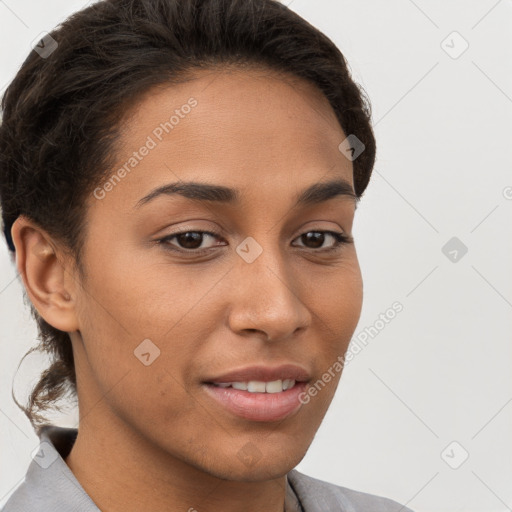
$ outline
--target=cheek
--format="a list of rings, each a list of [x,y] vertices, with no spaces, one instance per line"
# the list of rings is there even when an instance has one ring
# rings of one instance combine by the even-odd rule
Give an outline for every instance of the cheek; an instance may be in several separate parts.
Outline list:
[[[318,345],[314,353],[316,375],[305,392],[302,398],[307,416],[313,431],[317,430],[331,403],[343,373],[343,363],[346,352],[359,320],[362,307],[363,293],[363,285],[360,269],[356,261],[349,264],[344,264],[343,268],[333,273],[325,280],[323,289],[317,284],[314,288],[315,292],[310,294],[311,310],[315,312],[316,321],[315,336],[318,341]]]
[[[206,340],[214,328],[207,320],[205,312],[206,303],[201,302],[212,284],[198,278],[193,282],[186,282],[191,272],[183,272],[168,265],[157,264],[143,265],[141,261],[128,261],[127,251],[112,259],[107,254],[97,258],[97,265],[89,264],[89,279],[85,285],[79,309],[81,332],[85,348],[84,369],[95,384],[100,395],[106,394],[107,401],[120,417],[133,416],[130,421],[136,421],[135,416],[167,422],[177,420],[178,411],[183,419],[193,407],[182,386],[192,372],[197,350],[193,340]]]
[[[317,280],[309,295],[309,305],[317,326],[311,330],[320,345],[315,352],[315,367],[318,378],[323,380],[312,393],[318,393],[310,397],[314,407],[323,414],[330,404],[343,371],[343,367],[340,362],[344,360],[345,354],[360,318],[363,298],[363,285],[361,273],[356,257],[350,260],[346,259],[340,266],[324,276],[322,280]]]
[[[350,339],[358,323],[362,307],[363,295],[363,285],[361,273],[357,258],[353,256],[342,261],[335,267],[318,270],[316,275],[310,274],[305,282],[308,289],[304,291],[304,296],[308,303],[308,307],[323,321],[319,323],[326,331],[331,333],[330,338],[343,339]]]
[[[189,321],[185,327],[173,326],[180,320],[169,315],[161,316],[142,302],[138,305],[126,292],[122,300],[106,301],[99,305],[99,301],[90,300],[85,311],[86,319],[82,333],[85,353],[81,361],[84,386],[90,404],[98,403],[111,411],[128,424],[137,426],[140,431],[157,432],[159,427],[174,425],[193,425],[197,408],[184,386],[187,376],[193,372],[194,347],[190,340],[195,338]],[[179,428],[166,433],[171,443],[175,434],[178,441]],[[183,336],[183,328],[193,335],[189,338]],[[107,310],[108,305],[115,306]],[[129,308],[135,304],[135,309]]]
[[[339,283],[340,288],[337,297],[337,304],[344,317],[346,322],[345,329],[349,331],[351,337],[356,327],[359,320],[362,307],[363,297],[363,285],[361,271],[356,259],[354,264],[351,266],[350,270],[345,273]]]

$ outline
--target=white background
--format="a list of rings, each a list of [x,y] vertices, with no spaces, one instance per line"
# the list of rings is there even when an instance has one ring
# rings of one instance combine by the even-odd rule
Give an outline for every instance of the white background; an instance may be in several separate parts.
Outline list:
[[[345,54],[355,79],[366,89],[372,102],[378,154],[373,178],[357,211],[354,232],[364,279],[365,303],[355,337],[369,327],[397,300],[405,309],[376,334],[346,367],[336,396],[310,450],[297,469],[312,476],[350,488],[390,497],[418,512],[486,512],[512,510],[512,456],[511,315],[512,309],[511,260],[512,162],[512,2],[508,0],[457,1],[395,0],[284,0],[294,10],[327,34]],[[35,341],[36,332],[4,243],[0,245],[0,505],[23,477],[37,440],[26,417],[15,407],[10,394],[13,381],[19,397],[34,383],[39,366],[28,358],[14,379],[20,358]],[[30,49],[31,42],[84,5],[84,1],[68,0],[50,1],[0,0],[0,91],[8,84]],[[469,250],[454,263],[440,249],[453,237],[457,237]],[[466,451],[470,457],[457,469],[450,468],[445,459],[454,466]],[[464,42],[451,32],[457,31],[470,47],[455,59]],[[444,456],[442,451],[455,440]]]

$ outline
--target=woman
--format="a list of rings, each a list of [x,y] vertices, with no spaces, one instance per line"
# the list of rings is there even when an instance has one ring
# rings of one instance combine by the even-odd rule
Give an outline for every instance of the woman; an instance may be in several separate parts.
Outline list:
[[[303,458],[328,409],[341,376],[344,355],[361,314],[362,282],[352,232],[355,209],[369,181],[376,153],[368,103],[351,78],[342,54],[327,37],[276,0],[112,0],[98,2],[71,17],[36,46],[6,91],[2,105],[0,189],[4,231],[40,331],[42,348],[54,356],[53,364],[41,377],[24,409],[42,442],[24,481],[8,501],[4,512],[37,510],[126,511],[391,511],[401,507],[394,501],[315,480],[293,469]],[[42,413],[68,392],[78,397],[79,429],[66,429],[49,424]]]

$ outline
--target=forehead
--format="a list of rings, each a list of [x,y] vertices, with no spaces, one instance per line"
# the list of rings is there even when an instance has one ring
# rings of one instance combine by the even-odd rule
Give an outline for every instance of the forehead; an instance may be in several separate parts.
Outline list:
[[[169,182],[197,180],[226,185],[246,192],[258,194],[270,188],[281,190],[291,189],[293,196],[299,182],[308,184],[340,175],[353,184],[352,163],[339,152],[338,147],[345,136],[328,101],[313,84],[296,77],[262,69],[226,69],[197,71],[181,84],[164,84],[154,87],[143,96],[131,110],[121,126],[121,142],[118,152],[118,162],[112,173],[124,165],[126,175],[107,196],[108,201],[120,201],[132,206],[151,189]],[[133,155],[145,146],[152,148],[141,158],[138,154],[136,163]]]

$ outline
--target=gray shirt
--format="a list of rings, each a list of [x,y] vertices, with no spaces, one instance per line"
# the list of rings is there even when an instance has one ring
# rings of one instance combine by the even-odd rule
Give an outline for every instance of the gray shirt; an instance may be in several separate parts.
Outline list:
[[[69,453],[76,439],[77,429],[49,426],[42,429],[40,436],[40,448],[29,466],[24,480],[16,489],[0,512],[99,512],[100,510],[87,494],[67,465],[64,459]],[[287,487],[284,512],[413,512],[393,500],[349,489],[322,481],[305,475],[292,469],[287,475]]]

